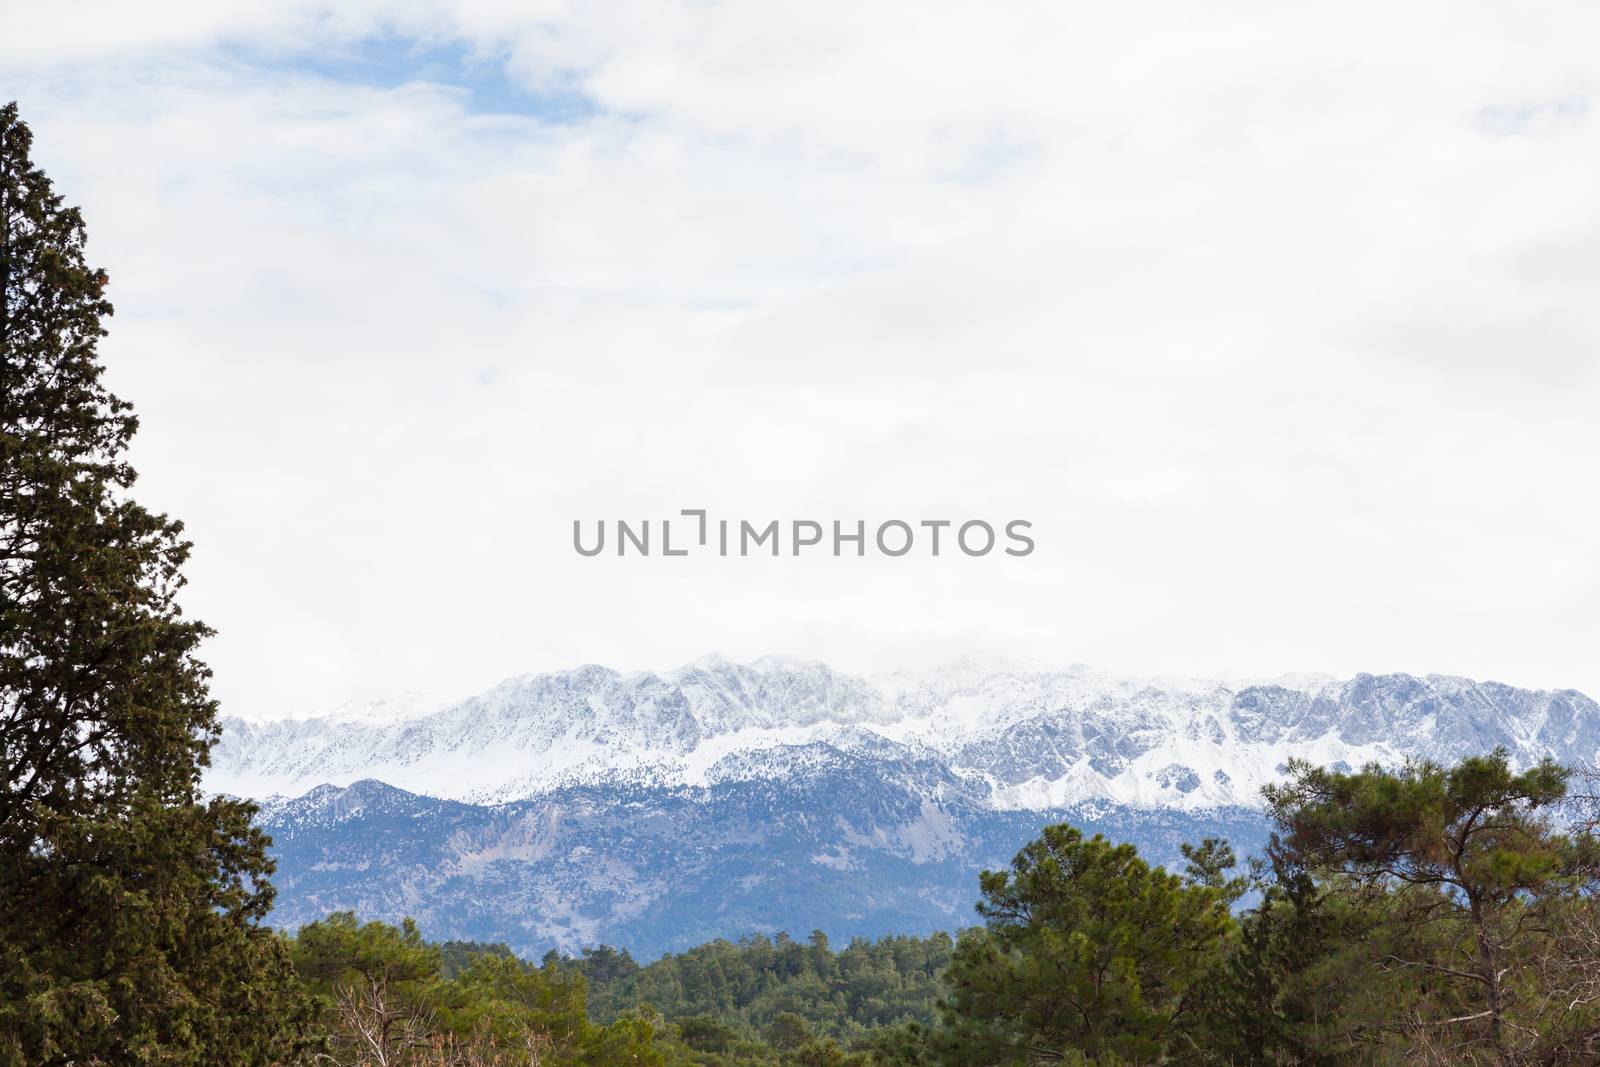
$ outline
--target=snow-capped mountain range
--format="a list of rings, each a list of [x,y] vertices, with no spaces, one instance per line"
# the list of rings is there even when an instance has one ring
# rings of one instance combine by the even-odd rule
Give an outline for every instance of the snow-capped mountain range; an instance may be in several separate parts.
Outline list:
[[[1002,866],[1046,823],[1063,821],[1134,844],[1154,863],[1181,863],[1179,844],[1221,835],[1243,855],[1258,854],[1270,829],[1258,793],[1292,755],[1331,765],[1428,757],[1444,762],[1504,745],[1520,764],[1548,755],[1567,763],[1594,763],[1600,746],[1600,707],[1576,691],[1534,691],[1441,676],[1296,677],[1261,683],[1116,678],[1083,668],[968,662],[926,673],[859,678],[816,663],[770,658],[740,665],[710,656],[673,672],[625,674],[597,666],[512,679],[463,702],[434,707],[411,699],[262,722],[227,719],[206,780],[210,789],[257,797],[278,864],[273,922],[289,928],[341,908],[392,922],[411,915],[431,937],[503,941],[526,957],[608,941],[644,957],[717,938],[820,928],[837,937],[954,929],[973,921],[978,871]]]
[[[1600,754],[1600,706],[1576,690],[1533,690],[1439,675],[1294,676],[1256,684],[1114,677],[1085,668],[967,662],[928,672],[860,678],[821,663],[770,657],[742,665],[710,655],[672,672],[625,674],[598,666],[513,678],[462,702],[425,711],[346,707],[333,714],[262,721],[227,718],[205,782],[210,790],[260,798],[297,796],[317,786],[374,779],[423,796],[482,804],[520,801],[567,788],[615,783],[659,788],[700,787],[753,778],[781,779],[800,763],[833,752],[878,764],[934,763],[993,810],[1037,811],[1094,803],[1137,809],[1199,810],[1260,806],[1260,786],[1277,778],[1291,755],[1334,766],[1425,757],[1446,761],[1504,746],[1520,764],[1550,756],[1567,763],[1594,764]]]

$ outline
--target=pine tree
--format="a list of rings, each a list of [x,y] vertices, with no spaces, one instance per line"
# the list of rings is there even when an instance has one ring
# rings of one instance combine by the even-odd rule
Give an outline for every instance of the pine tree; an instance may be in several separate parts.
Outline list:
[[[209,630],[182,615],[176,600],[189,547],[180,523],[140,507],[128,494],[135,476],[124,455],[137,424],[129,406],[106,389],[97,349],[107,315],[106,274],[85,264],[85,223],[30,160],[31,134],[12,103],[0,109],[0,568],[0,1064],[252,1064],[282,1060],[295,1003],[292,968],[283,941],[260,924],[271,903],[271,864],[247,803],[203,797],[198,778],[218,728],[198,645]]]
[[[944,979],[948,992],[941,1062],[990,1065],[1044,1062],[1161,1063],[1191,1017],[1196,986],[1216,972],[1233,925],[1227,907],[1237,892],[1224,874],[1231,852],[1219,841],[1191,850],[1191,860],[1214,884],[1186,880],[1144,863],[1131,845],[1115,845],[1098,835],[1088,839],[1069,825],[1050,825],[1016,856],[1009,871],[983,871],[978,909],[987,926],[964,932]]]
[[[1374,764],[1353,773],[1338,773],[1292,759],[1289,780],[1264,791],[1279,829],[1272,848],[1278,858],[1315,875],[1385,892],[1404,920],[1396,925],[1408,933],[1431,928],[1456,931],[1442,943],[1389,948],[1381,964],[1387,972],[1413,974],[1413,986],[1439,985],[1439,1007],[1420,1024],[1433,1042],[1448,1044],[1460,1061],[1515,1063],[1549,1039],[1551,999],[1527,974],[1544,954],[1551,922],[1567,903],[1592,901],[1600,879],[1600,843],[1585,832],[1567,832],[1558,816],[1571,772],[1547,760],[1520,772],[1512,768],[1504,749],[1447,768],[1424,760],[1393,771]]]

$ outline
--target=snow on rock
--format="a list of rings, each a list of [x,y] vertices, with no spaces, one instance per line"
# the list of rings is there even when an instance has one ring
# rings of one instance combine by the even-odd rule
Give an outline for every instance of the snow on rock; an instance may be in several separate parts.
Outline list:
[[[1600,756],[1600,706],[1576,690],[1538,691],[1439,675],[1288,676],[1267,682],[1120,678],[1081,667],[967,660],[939,670],[866,679],[815,662],[768,657],[744,665],[711,655],[672,672],[624,674],[599,666],[514,678],[459,703],[372,705],[268,721],[226,720],[205,783],[213,791],[265,798],[372,778],[424,796],[484,803],[532,798],[558,788],[625,782],[656,787],[702,787],[718,781],[780,779],[834,758],[862,761],[884,769],[937,766],[938,789],[976,790],[996,809],[1039,810],[1089,802],[1189,810],[1260,804],[1260,790],[1291,756],[1350,766],[1420,757],[1446,761],[1504,746],[1522,765],[1546,756],[1570,763],[1594,764]],[[932,843],[938,835],[925,827],[912,835]]]

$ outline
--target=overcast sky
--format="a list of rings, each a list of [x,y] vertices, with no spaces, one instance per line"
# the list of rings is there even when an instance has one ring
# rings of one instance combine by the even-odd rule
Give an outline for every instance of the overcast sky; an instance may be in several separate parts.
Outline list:
[[[1600,117],[1600,9],[1593,4],[1409,3],[672,4],[363,2],[323,5],[264,0],[232,4],[9,3],[0,40],[0,97],[19,99],[38,160],[88,216],[92,259],[109,269],[117,312],[104,351],[112,386],[137,406],[141,500],[184,519],[197,544],[186,604],[221,632],[206,649],[225,711],[263,716],[415,691],[462,696],[512,674],[590,663],[667,669],[714,649],[739,659],[780,652],[876,672],[982,652],[1141,673],[1438,672],[1600,693]],[[1038,548],[1030,557],[580,559],[570,547],[573,519],[658,517],[696,506],[732,518],[1032,520]]]

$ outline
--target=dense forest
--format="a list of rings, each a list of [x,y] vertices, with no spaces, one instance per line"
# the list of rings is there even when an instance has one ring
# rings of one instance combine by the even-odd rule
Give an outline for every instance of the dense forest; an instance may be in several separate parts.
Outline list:
[[[610,948],[586,949],[581,959],[561,961],[584,976],[590,985],[590,1010],[598,1019],[611,1020],[648,1005],[671,1019],[707,1015],[749,1037],[766,1034],[781,1016],[799,1016],[810,1032],[848,1044],[857,1044],[883,1028],[910,1022],[932,1023],[940,989],[939,977],[951,959],[954,943],[947,933],[926,937],[896,936],[870,941],[859,937],[835,952],[822,931],[814,931],[804,943],[783,935],[746,937],[736,944],[718,941],[641,966]]]
[[[273,865],[249,802],[204,794],[199,775],[218,730],[198,645],[209,632],[178,606],[189,546],[180,523],[137,505],[125,453],[138,421],[101,380],[107,276],[85,263],[85,225],[30,160],[31,137],[12,104],[0,115],[0,739],[0,1067],[288,1065],[627,1065],[1418,1064],[1571,1065],[1600,1063],[1600,821],[1589,777],[1549,763],[1517,768],[1499,751],[1446,767],[1427,763],[1339,772],[1295,762],[1263,798],[1276,829],[1266,853],[1242,865],[1220,839],[1187,846],[1182,872],[1148,866],[1131,846],[1050,824],[1001,871],[973,872],[981,895],[973,925],[950,936],[856,941],[836,950],[822,934],[719,942],[642,965],[614,948],[524,962],[497,946],[428,943],[421,930],[335,914],[286,934],[270,927]]]
[[[682,1025],[686,1019],[703,1028],[716,1024],[731,1036],[757,1042],[776,1025],[798,1033],[783,1017],[800,1020],[807,1035],[858,1047],[886,1029],[908,1023],[930,1024],[936,1016],[941,974],[951,958],[955,940],[943,932],[928,937],[892,936],[872,941],[858,937],[842,950],[833,951],[825,934],[817,930],[803,943],[786,935],[750,935],[736,943],[718,940],[641,966],[627,951],[604,946],[583,949],[579,958],[549,952],[538,965],[546,972],[580,976],[586,984],[589,1018],[606,1024],[645,1011]],[[512,956],[508,947],[451,941],[440,946],[440,976],[447,980],[465,971],[476,954]],[[354,922],[354,916],[342,915],[329,921]]]

